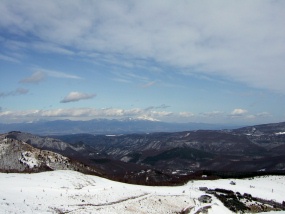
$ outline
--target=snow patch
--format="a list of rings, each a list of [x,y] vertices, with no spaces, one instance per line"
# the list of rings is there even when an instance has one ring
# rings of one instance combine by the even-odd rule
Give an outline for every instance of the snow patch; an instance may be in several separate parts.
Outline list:
[[[284,135],[285,133],[285,132],[279,132],[275,133],[275,135]]]
[[[20,162],[26,165],[28,165],[28,166],[30,169],[36,167],[40,166],[39,165],[39,164],[38,160],[34,157],[34,154],[28,151],[23,152],[21,153],[21,157],[19,159]]]

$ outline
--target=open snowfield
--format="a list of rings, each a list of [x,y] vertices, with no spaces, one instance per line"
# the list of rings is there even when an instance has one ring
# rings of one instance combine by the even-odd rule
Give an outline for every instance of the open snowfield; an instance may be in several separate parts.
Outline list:
[[[112,181],[95,176],[85,175],[77,172],[65,170],[39,173],[32,174],[0,173],[0,213],[70,213],[72,214],[79,213],[178,213],[188,207],[193,207],[190,213],[196,213],[201,207],[211,205],[208,213],[231,213],[219,200],[214,198],[210,205],[201,203],[197,200],[204,192],[199,191],[198,187],[219,188],[229,189],[243,193],[249,193],[254,196],[266,199],[273,199],[279,202],[285,201],[285,176],[276,176],[260,177],[252,179],[234,180],[237,185],[230,185],[231,180],[226,179],[211,181],[193,181],[183,186],[173,187],[152,187],[126,184]]]

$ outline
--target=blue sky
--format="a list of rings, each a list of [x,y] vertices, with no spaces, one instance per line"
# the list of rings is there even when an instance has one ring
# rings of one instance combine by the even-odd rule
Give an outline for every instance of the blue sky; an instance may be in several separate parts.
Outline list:
[[[0,4],[0,72],[1,76],[0,93],[0,121],[9,123],[26,121],[67,119],[76,120],[87,120],[97,118],[117,119],[124,118],[131,118],[157,120],[169,122],[195,122],[241,124],[255,124],[285,121],[285,27],[285,1],[271,0],[234,1],[230,0],[170,1],[130,1],[126,0],[102,1],[75,0],[71,1],[3,0]]]

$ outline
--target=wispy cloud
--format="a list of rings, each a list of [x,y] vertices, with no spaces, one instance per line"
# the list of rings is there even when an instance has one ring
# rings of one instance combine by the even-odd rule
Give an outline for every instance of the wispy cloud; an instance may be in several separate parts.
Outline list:
[[[61,72],[51,71],[47,71],[47,74],[52,77],[61,78],[77,79],[82,79],[82,78],[76,75],[72,75]]]
[[[2,60],[12,62],[19,63],[20,62],[17,58],[6,55],[0,54],[0,60]]]
[[[185,118],[193,117],[195,114],[191,112],[180,112],[179,115],[181,117],[187,117]]]
[[[144,82],[144,86],[145,82],[148,82],[148,77],[144,76],[140,74],[140,75],[133,72],[112,72],[112,73],[114,76],[113,80],[119,82],[125,83],[129,83]]]
[[[225,113],[224,112],[218,111],[212,111],[210,112],[206,112],[200,113],[201,116],[206,117],[216,117],[221,116]]]
[[[258,117],[267,117],[271,116],[271,114],[267,112],[262,112],[255,115]]]
[[[171,106],[165,104],[161,104],[161,105],[155,107],[158,109],[165,109],[171,107]]]
[[[39,68],[32,69],[35,70],[33,74],[30,76],[23,79],[18,82],[23,83],[27,83],[36,84],[43,81],[48,77],[60,78],[71,79],[82,79],[82,78],[76,75],[74,75],[63,72],[51,70]]]
[[[44,80],[45,80],[46,76],[46,73],[42,71],[37,71],[35,72],[30,76],[23,79],[19,81],[21,83],[36,84]]]
[[[160,104],[162,105],[154,106],[150,106],[144,109],[146,111],[154,110],[159,109],[165,109],[171,107],[165,104]]]
[[[95,94],[89,94],[77,92],[70,92],[67,96],[60,101],[62,103],[76,102],[82,100],[91,99],[95,97],[97,95]]]
[[[52,1],[42,2],[27,0],[21,2],[15,7],[13,1],[1,1],[2,6],[0,27],[7,32],[13,33],[22,32],[17,36],[21,36],[25,33],[40,38],[42,43],[30,40],[26,42],[25,48],[36,48],[50,52],[57,52],[63,54],[72,54],[72,48],[81,53],[81,57],[89,58],[92,53],[98,53],[96,60],[106,62],[106,60],[124,63],[140,59],[137,63],[147,61],[174,67],[174,72],[179,72],[180,68],[186,69],[190,73],[194,72],[211,76],[216,75],[255,87],[281,91],[285,94],[285,86],[283,82],[285,75],[284,71],[285,63],[285,32],[284,27],[285,14],[282,9],[285,5],[285,1],[249,1],[245,3],[241,1],[183,1],[178,4],[174,1],[168,1],[164,4],[147,1],[120,1],[116,2],[96,1],[83,5],[81,1],[75,1],[71,3],[64,1]]]
[[[22,95],[26,94],[30,91],[27,89],[23,88],[19,88],[17,89],[12,91],[6,92],[0,92],[0,98],[3,97],[11,96]]]
[[[245,118],[248,119],[254,120],[266,117],[270,117],[272,115],[267,112],[261,112],[261,113],[246,115],[245,114]]]
[[[41,52],[54,53],[62,54],[67,55],[73,55],[74,53],[72,51],[61,46],[53,43],[43,42],[36,42],[32,44],[32,48]]]
[[[152,82],[149,82],[145,84],[144,84],[140,87],[144,88],[148,88],[156,84],[156,82],[154,81],[150,81]]]
[[[50,70],[46,69],[38,69],[41,71],[47,74],[48,76],[58,78],[74,79],[83,79],[82,77],[75,75],[59,71]]]

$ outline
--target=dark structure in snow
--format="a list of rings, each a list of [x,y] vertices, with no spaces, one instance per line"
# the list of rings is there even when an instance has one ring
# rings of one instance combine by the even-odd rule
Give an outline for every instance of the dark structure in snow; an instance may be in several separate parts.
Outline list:
[[[208,195],[203,195],[199,197],[198,200],[203,203],[211,203],[212,201],[212,197]]]
[[[202,191],[207,191],[209,189],[206,187],[199,187],[199,190]]]

